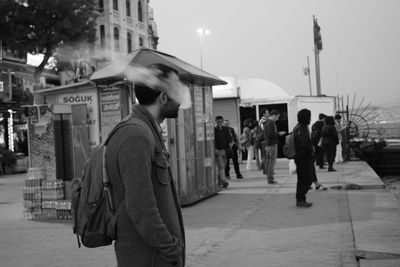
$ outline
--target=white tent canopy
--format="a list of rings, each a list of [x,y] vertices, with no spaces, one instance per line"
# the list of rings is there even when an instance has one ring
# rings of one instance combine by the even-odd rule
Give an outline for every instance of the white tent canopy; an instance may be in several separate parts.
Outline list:
[[[236,76],[224,76],[219,78],[227,82],[227,84],[225,85],[219,85],[213,86],[213,97],[214,99],[225,98],[236,98],[239,96],[238,93],[238,87],[237,80]]]
[[[292,100],[294,96],[277,85],[271,82],[265,80],[254,78],[249,79],[239,79],[238,82],[240,93],[241,102],[240,100],[241,105],[260,103],[261,102],[284,102]]]

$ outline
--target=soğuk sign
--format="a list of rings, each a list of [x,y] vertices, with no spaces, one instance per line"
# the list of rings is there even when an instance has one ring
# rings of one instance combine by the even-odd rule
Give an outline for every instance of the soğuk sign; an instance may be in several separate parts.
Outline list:
[[[100,143],[99,132],[99,125],[98,98],[97,93],[94,89],[93,91],[89,91],[70,94],[62,94],[58,95],[57,99],[57,103],[63,104],[78,105],[87,104],[88,115],[89,135],[89,145],[91,149],[96,146]]]

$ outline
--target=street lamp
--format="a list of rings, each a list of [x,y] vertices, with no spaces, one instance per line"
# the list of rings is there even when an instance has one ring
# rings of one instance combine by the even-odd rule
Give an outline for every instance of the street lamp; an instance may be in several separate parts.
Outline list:
[[[207,35],[211,33],[209,30],[201,28],[200,27],[197,31],[198,35],[199,35],[200,47],[200,62],[201,70],[203,70],[203,64],[202,47],[202,40],[203,36]]]

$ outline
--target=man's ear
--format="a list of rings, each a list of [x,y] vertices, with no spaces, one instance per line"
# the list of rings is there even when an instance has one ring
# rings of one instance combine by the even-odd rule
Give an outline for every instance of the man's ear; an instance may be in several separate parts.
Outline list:
[[[168,96],[165,94],[167,93],[161,92],[159,96],[159,100],[161,104],[164,104],[168,102]]]

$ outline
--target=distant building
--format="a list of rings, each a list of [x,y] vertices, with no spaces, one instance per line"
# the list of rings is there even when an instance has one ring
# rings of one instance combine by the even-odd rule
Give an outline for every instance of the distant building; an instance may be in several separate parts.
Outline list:
[[[153,15],[153,10],[149,5],[149,0],[113,0],[105,1],[99,0],[99,9],[101,14],[97,19],[97,33],[96,50],[104,51],[109,55],[104,55],[112,58],[115,53],[122,54],[127,54],[139,48],[146,48],[157,49],[158,42],[157,27]]]
[[[81,44],[79,48],[75,47],[69,52],[69,62],[66,62],[67,67],[60,74],[61,85],[69,84],[81,80],[88,79],[94,71],[106,65],[112,60],[130,53],[140,48],[148,48],[157,50],[158,40],[157,26],[153,14],[153,10],[149,5],[149,0],[107,0],[109,1],[99,0],[99,7],[100,15],[97,19],[97,24],[96,39],[94,46]]]

